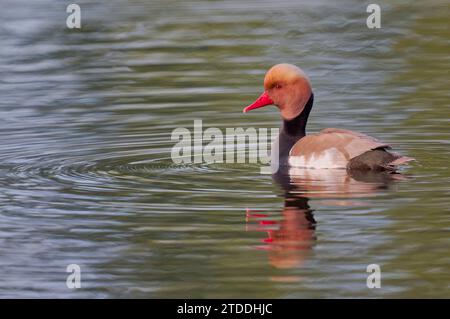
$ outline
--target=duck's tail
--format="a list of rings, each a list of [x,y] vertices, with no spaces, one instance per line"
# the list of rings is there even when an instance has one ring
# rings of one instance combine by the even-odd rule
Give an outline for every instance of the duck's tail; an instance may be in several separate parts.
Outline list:
[[[388,163],[386,167],[388,170],[395,171],[399,166],[406,165],[410,162],[415,160],[414,158],[405,156],[402,156],[398,154],[392,153],[393,155],[397,155],[398,157],[389,163]]]
[[[399,166],[406,164],[414,159],[410,157],[403,156],[399,154],[391,152],[386,148],[380,148],[368,151],[350,160],[347,166],[347,170],[380,171],[384,171],[395,172]]]

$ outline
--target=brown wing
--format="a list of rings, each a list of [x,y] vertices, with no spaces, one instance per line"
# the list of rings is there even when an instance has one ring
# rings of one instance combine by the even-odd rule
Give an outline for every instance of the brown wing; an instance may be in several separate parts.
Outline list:
[[[382,148],[389,148],[389,145],[379,141],[376,139],[361,133],[342,129],[329,128],[323,130],[316,134],[308,135],[299,140],[292,148],[289,155],[293,157],[292,166],[299,166],[325,168],[333,168],[346,167],[347,163],[353,158],[373,149]]]

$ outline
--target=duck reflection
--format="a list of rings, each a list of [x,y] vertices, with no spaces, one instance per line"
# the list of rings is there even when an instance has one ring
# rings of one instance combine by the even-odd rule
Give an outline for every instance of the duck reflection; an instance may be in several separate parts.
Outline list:
[[[281,220],[270,220],[269,214],[263,214],[256,212],[247,211],[247,224],[251,223],[256,224],[256,227],[249,227],[246,229],[257,231],[266,232],[267,237],[263,239],[264,245],[259,248],[268,250],[268,256],[270,264],[277,268],[291,268],[299,266],[303,264],[310,252],[315,241],[315,221],[313,216],[313,212],[308,205],[308,198],[299,196],[297,197],[287,195],[281,215]]]
[[[247,230],[264,232],[268,235],[263,240],[263,244],[257,248],[268,250],[269,263],[276,268],[292,268],[301,267],[307,259],[316,241],[315,231],[317,227],[313,212],[309,204],[310,199],[325,200],[321,204],[325,205],[342,206],[343,208],[362,204],[361,199],[374,196],[387,189],[396,181],[406,178],[399,174],[377,173],[350,173],[345,170],[334,169],[291,169],[287,171],[282,171],[272,177],[281,188],[284,199],[284,205],[280,215],[275,216],[253,210],[247,210],[246,220],[247,224]]]

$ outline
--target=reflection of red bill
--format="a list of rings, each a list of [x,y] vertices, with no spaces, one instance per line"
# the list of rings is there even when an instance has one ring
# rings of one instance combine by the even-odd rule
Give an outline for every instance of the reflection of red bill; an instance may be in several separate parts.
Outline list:
[[[260,244],[253,246],[255,249],[267,252],[270,264],[277,268],[291,268],[301,266],[305,261],[314,241],[314,227],[311,227],[312,223],[307,217],[308,209],[288,206],[283,209],[281,220],[274,220],[275,218],[269,214],[266,214],[261,211],[253,211],[249,209],[246,210],[246,230],[263,232],[267,235],[259,240]]]
[[[247,208],[246,211],[246,222],[248,223],[253,221],[258,224],[253,226],[253,227],[247,224],[246,227],[246,231],[251,231],[266,232],[268,236],[260,241],[266,244],[271,244],[273,241],[272,236],[272,232],[279,229],[279,223],[273,220],[261,219],[264,218],[270,218],[269,214],[260,213],[260,211],[255,210],[253,211]],[[268,246],[261,246],[256,249],[262,249],[267,250],[271,248]],[[276,227],[270,227],[274,225]]]

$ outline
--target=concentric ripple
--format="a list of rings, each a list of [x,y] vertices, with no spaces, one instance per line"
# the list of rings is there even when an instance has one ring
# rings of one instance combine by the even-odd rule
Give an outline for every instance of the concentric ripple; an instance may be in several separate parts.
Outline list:
[[[448,1],[383,3],[382,29],[367,30],[365,6],[356,0],[332,1],[245,1],[76,1],[82,8],[82,30],[67,30],[65,4],[48,0],[2,0],[0,14],[0,297],[68,297],[91,298],[124,297],[233,298],[354,297],[448,297],[449,225],[448,211],[449,185],[448,73]],[[315,103],[307,129],[313,132],[326,127],[341,127],[364,132],[392,144],[397,151],[417,159],[404,181],[363,181],[328,172],[299,172],[286,184],[260,172],[260,164],[216,163],[174,164],[170,156],[174,143],[170,134],[179,127],[193,131],[194,120],[202,120],[203,129],[214,127],[225,133],[227,128],[278,128],[280,120],[274,107],[243,115],[241,110],[261,93],[264,73],[272,64],[289,61],[303,67],[310,77],[315,91]],[[383,270],[383,289],[375,292],[366,287],[366,265],[379,263]],[[67,264],[79,264],[82,270],[82,289],[71,290],[65,285]]]

